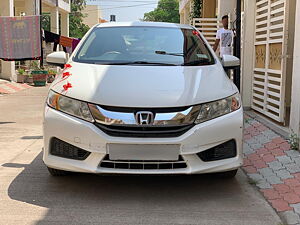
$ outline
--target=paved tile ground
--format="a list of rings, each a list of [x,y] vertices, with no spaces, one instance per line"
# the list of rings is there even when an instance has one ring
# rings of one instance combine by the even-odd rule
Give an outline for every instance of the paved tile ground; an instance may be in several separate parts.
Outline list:
[[[0,97],[0,220],[0,225],[75,225],[79,224],[92,225],[100,224],[109,225],[188,225],[277,225],[281,224],[279,217],[258,191],[254,189],[243,172],[239,171],[235,179],[221,179],[210,175],[178,176],[104,176],[89,174],[75,174],[65,177],[51,177],[42,161],[42,155],[41,151],[43,146],[42,131],[42,113],[48,87],[30,88],[20,92]]]
[[[256,185],[263,195],[272,206],[286,222],[287,224],[292,225],[296,224],[300,225],[300,151],[291,150],[288,141],[283,138],[264,125],[247,115],[245,117],[244,144],[244,163],[243,168],[249,177],[252,183]]]
[[[26,89],[33,87],[29,85],[24,83],[21,84],[21,83],[10,82],[3,80],[0,79],[0,95],[9,94],[13,93]]]

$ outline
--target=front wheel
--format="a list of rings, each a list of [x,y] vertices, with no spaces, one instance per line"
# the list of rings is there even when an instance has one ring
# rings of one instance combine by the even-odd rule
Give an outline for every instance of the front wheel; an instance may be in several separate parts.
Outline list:
[[[216,175],[222,178],[228,178],[226,179],[234,178],[236,176],[238,169],[233,170],[224,172],[217,173]]]
[[[48,170],[51,176],[65,176],[69,174],[70,172],[62,170],[55,169],[53,168],[47,167]]]

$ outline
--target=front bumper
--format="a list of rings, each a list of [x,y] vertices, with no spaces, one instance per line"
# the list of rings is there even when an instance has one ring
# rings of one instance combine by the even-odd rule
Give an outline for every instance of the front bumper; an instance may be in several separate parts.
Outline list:
[[[239,168],[242,164],[242,143],[243,121],[243,110],[241,109],[226,115],[203,123],[195,126],[179,137],[165,138],[139,138],[113,137],[108,135],[103,132],[93,124],[76,118],[55,110],[46,106],[44,122],[44,150],[43,159],[45,164],[49,167],[62,170],[78,172],[95,173],[143,174],[192,174],[222,172]],[[180,154],[187,164],[187,168],[171,169],[125,169],[105,168],[99,166],[101,161],[107,155],[107,145],[112,143],[116,144],[175,144],[180,145]],[[50,142],[53,136],[63,141],[92,153],[84,160],[79,160],[69,159],[51,155],[49,151],[50,146]],[[226,159],[207,162],[202,161],[196,154],[219,145],[230,140],[235,140],[237,153],[236,157]]]

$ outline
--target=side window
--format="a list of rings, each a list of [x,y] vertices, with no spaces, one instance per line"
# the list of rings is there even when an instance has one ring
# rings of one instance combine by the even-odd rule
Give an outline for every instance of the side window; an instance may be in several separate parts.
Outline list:
[[[187,57],[186,61],[191,61],[207,60],[212,61],[212,58],[210,53],[202,39],[198,35],[192,34],[194,33],[190,30],[187,30],[185,34],[186,40],[185,39],[186,47],[186,51],[185,53]]]

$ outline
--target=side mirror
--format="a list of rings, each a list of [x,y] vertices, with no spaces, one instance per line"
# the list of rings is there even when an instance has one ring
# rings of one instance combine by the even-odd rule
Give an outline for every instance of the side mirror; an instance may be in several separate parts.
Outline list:
[[[67,61],[67,56],[65,52],[61,51],[57,52],[49,53],[51,54],[47,55],[46,60],[47,63],[52,65],[59,66],[63,68]]]
[[[240,66],[240,59],[234,56],[230,55],[223,55],[223,57],[221,61],[224,68],[225,69],[232,69],[237,67]]]

